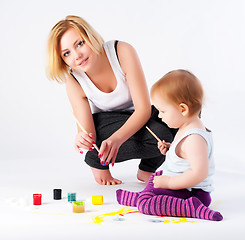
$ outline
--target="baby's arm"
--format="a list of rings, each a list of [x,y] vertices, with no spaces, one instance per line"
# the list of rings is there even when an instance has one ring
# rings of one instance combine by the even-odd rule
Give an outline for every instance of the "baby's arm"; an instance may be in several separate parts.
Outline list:
[[[176,149],[176,154],[180,157],[187,160],[190,164],[190,169],[180,175],[171,177],[162,175],[163,176],[156,176],[153,181],[155,188],[162,188],[176,190],[181,189],[190,188],[198,184],[204,180],[208,175],[208,166],[209,162],[208,157],[208,148],[207,143],[204,138],[196,134],[192,134],[184,139],[179,144]]]

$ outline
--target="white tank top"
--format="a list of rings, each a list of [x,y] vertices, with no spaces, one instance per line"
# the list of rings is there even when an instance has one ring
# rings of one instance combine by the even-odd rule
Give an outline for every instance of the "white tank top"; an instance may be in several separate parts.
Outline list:
[[[197,134],[201,136],[206,140],[208,147],[209,168],[208,177],[200,183],[198,185],[191,187],[201,189],[207,192],[209,192],[213,191],[213,182],[212,177],[214,173],[215,169],[215,167],[213,155],[213,147],[212,132],[203,130],[201,129],[192,129],[188,131],[179,139],[179,140],[170,146],[169,150],[166,155],[166,159],[162,166],[163,171],[163,175],[164,174],[168,176],[176,176],[181,174],[190,168],[190,165],[188,161],[177,156],[176,152],[176,148],[179,143],[187,136],[193,134]]]
[[[134,108],[131,96],[127,82],[126,77],[122,70],[117,57],[114,44],[116,42],[113,40],[103,44],[104,49],[108,59],[117,81],[117,85],[113,92],[107,93],[103,92],[96,87],[86,74],[86,73],[81,71],[73,70],[73,74],[76,79],[83,89],[84,92],[89,101],[92,113],[111,111],[117,111],[134,110]]]

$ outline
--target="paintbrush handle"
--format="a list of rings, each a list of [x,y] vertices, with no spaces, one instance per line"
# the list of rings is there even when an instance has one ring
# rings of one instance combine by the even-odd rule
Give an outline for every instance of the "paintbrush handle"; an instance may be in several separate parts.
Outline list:
[[[147,130],[159,141],[157,142],[162,142],[160,138],[158,138],[154,132],[152,132],[150,128],[146,126]]]
[[[162,140],[161,139],[157,137],[157,135],[153,132],[152,131],[149,127],[146,126],[147,130],[157,139],[157,141],[162,143]],[[168,147],[166,143],[164,143],[165,146],[168,150]]]
[[[72,114],[76,122],[81,129],[84,133],[88,134],[88,133],[83,127],[75,116],[76,115]],[[99,149],[97,145],[95,144],[93,144],[93,145],[98,152],[99,152]]]

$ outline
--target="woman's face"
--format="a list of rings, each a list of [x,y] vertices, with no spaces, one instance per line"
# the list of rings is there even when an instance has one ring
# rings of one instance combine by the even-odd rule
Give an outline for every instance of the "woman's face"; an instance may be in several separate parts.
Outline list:
[[[77,30],[70,28],[63,35],[60,40],[60,55],[63,60],[67,65],[73,69],[80,71],[86,72],[91,69],[91,67],[96,59],[98,55],[94,52],[92,50],[85,42]]]

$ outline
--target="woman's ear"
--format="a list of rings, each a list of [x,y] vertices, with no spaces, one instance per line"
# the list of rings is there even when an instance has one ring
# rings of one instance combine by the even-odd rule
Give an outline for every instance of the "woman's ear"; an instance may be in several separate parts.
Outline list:
[[[179,103],[179,107],[183,116],[187,116],[189,113],[189,108],[185,103],[181,103],[180,105]]]

